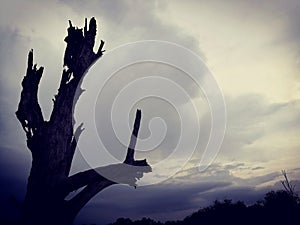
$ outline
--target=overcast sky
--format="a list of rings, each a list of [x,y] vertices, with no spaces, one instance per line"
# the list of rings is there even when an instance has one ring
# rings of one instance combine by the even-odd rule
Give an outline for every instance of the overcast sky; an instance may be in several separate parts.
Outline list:
[[[154,76],[160,76],[172,81],[184,89],[190,98],[177,98],[174,106],[160,98],[146,98],[135,104],[123,122],[127,125],[132,123],[135,108],[140,107],[144,111],[140,135],[142,139],[160,134],[152,140],[160,140],[160,136],[164,136],[164,140],[150,151],[140,151],[136,156],[147,159],[155,169],[153,176],[145,177],[146,184],[160,181],[152,185],[141,185],[136,189],[124,185],[114,186],[98,194],[79,214],[75,224],[90,223],[104,224],[120,217],[140,218],[145,216],[160,220],[179,219],[217,199],[231,198],[249,203],[257,201],[267,190],[280,188],[281,170],[285,169],[292,180],[300,180],[299,134],[300,130],[300,0],[265,0],[157,1],[39,1],[35,0],[21,1],[2,1],[0,9],[0,102],[1,106],[0,123],[0,162],[1,200],[9,201],[11,195],[21,201],[25,194],[26,180],[30,170],[30,155],[26,147],[25,136],[15,116],[21,90],[21,80],[25,73],[28,50],[34,48],[34,61],[45,68],[39,91],[39,98],[45,119],[49,117],[52,107],[52,99],[58,88],[65,45],[64,41],[69,18],[75,26],[83,27],[85,18],[95,17],[98,24],[98,39],[106,40],[107,60],[114,55],[119,46],[138,41],[155,40],[174,43],[187,49],[200,57],[203,61],[199,68],[199,80],[205,85],[208,77],[214,77],[223,95],[226,108],[226,132],[217,156],[205,171],[199,172],[198,166],[208,141],[211,128],[211,107],[210,90],[203,90],[186,73],[175,66],[154,62],[147,62],[124,67],[115,73],[99,95],[93,111],[102,116],[95,119],[98,134],[104,145],[117,160],[123,160],[126,148],[113,133],[112,127],[109,123],[113,101],[121,90],[136,79]],[[197,146],[193,149],[189,147],[162,165],[158,163],[170,156],[181,136],[180,128],[183,117],[191,127],[198,119],[201,128]],[[87,82],[82,84],[87,90],[78,102],[78,112],[89,111],[83,108],[88,104],[84,98],[94,91],[89,85],[88,77],[95,77],[100,69],[111,66],[105,63],[105,54],[87,76]],[[76,155],[73,172],[87,168],[98,161],[90,162],[89,147]],[[158,89],[162,95],[175,96],[175,92],[163,86],[163,82],[152,85],[147,79],[148,85],[135,93],[142,93]],[[8,202],[8,207],[1,206],[2,213],[13,212],[15,207]],[[128,128],[117,122],[121,134],[129,135]],[[167,129],[165,133],[161,128],[162,122],[151,120],[156,117],[163,119]],[[188,100],[192,101],[198,114],[194,116]],[[83,134],[83,143],[88,142],[85,138],[89,133],[87,128]],[[138,147],[143,148],[147,143],[141,141]],[[221,105],[216,112],[223,112]],[[178,56],[179,60],[184,62],[185,58]],[[129,52],[124,57],[133,57]],[[130,107],[125,104],[118,108]],[[91,146],[98,146],[92,142]]]

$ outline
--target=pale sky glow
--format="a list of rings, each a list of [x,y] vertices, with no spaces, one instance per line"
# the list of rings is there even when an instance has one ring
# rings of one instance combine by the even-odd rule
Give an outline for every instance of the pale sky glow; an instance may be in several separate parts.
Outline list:
[[[139,188],[135,191],[125,186],[112,187],[97,196],[79,215],[76,224],[95,223],[91,218],[96,217],[98,221],[111,222],[122,216],[137,218],[145,216],[163,220],[182,218],[202,205],[206,205],[217,198],[227,197],[248,202],[255,202],[267,190],[280,188],[281,170],[285,169],[300,190],[300,62],[300,0],[238,0],[140,1],[70,1],[66,0],[46,1],[31,0],[27,1],[14,1],[2,1],[0,12],[0,80],[1,89],[0,101],[1,107],[0,122],[3,128],[0,132],[0,167],[4,171],[11,171],[10,182],[15,185],[13,190],[4,190],[0,199],[12,192],[20,199],[24,197],[26,181],[30,168],[30,155],[25,144],[25,136],[14,114],[17,108],[21,89],[21,80],[25,73],[28,50],[34,48],[34,59],[37,64],[45,67],[39,91],[39,99],[45,118],[49,118],[52,107],[52,99],[57,90],[62,69],[63,54],[66,45],[64,41],[69,18],[74,26],[83,27],[85,18],[95,17],[98,25],[98,45],[100,39],[105,40],[105,49],[109,51],[121,45],[142,40],[159,40],[176,43],[194,52],[200,56],[214,76],[224,94],[227,113],[227,129],[219,154],[207,171],[199,173],[198,168],[200,159],[208,139],[208,132],[210,128],[209,108],[203,94],[185,75],[182,71],[163,65],[147,64],[135,65],[118,72],[104,94],[113,95],[98,101],[97,112],[104,112],[117,91],[130,81],[152,72],[156,74],[160,72],[166,77],[180,83],[192,97],[199,110],[201,129],[199,145],[192,158],[188,162],[179,157],[166,165],[165,170],[171,172],[180,166],[187,164],[174,177],[156,185]],[[143,123],[140,134],[144,138],[150,133],[148,123],[152,117],[163,116],[169,129],[166,141],[154,151],[137,154],[143,158],[147,158],[154,163],[166,157],[174,147],[178,138],[179,119],[171,106],[154,99],[139,103],[143,108]],[[109,129],[102,129],[109,121],[107,116],[97,122],[100,135],[106,138],[106,144],[112,148],[116,157],[123,158],[123,147],[111,134]],[[78,152],[75,160],[74,171],[90,167]],[[148,202],[149,198],[164,202],[169,211],[160,211]],[[173,209],[171,198],[180,194],[179,200],[185,205],[182,209]],[[0,174],[1,182],[7,182],[7,175]],[[180,102],[180,106],[184,108],[186,102]],[[99,215],[98,208],[105,209]],[[164,193],[169,193],[168,197],[164,198]]]
[[[220,4],[202,4],[195,2],[191,4],[185,4],[177,0],[174,5],[170,5],[167,10],[159,13],[160,17],[169,23],[178,25],[182,31],[199,38],[199,47],[203,52],[205,56],[207,64],[217,77],[225,93],[231,95],[235,95],[243,93],[259,93],[264,95],[271,101],[284,101],[299,97],[299,81],[295,83],[295,79],[299,73],[299,63],[296,58],[299,58],[298,42],[294,41],[289,42],[286,40],[287,24],[287,15],[282,15],[281,10],[274,11],[270,8],[275,7],[270,3],[263,7],[259,5],[255,7],[251,7],[251,3],[245,8],[240,8],[237,3],[240,1],[213,1]],[[219,10],[220,14],[215,14],[215,7]]]

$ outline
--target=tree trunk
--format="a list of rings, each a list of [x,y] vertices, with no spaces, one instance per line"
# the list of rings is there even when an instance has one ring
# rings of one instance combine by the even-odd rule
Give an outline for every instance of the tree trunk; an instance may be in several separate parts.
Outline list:
[[[27,140],[27,146],[32,154],[32,166],[28,180],[27,191],[23,207],[20,223],[26,225],[35,225],[39,224],[48,225],[67,225],[71,224],[82,207],[94,196],[100,191],[107,187],[116,183],[115,181],[109,180],[98,173],[102,168],[92,169],[69,176],[72,161],[76,148],[78,139],[82,131],[82,124],[74,131],[73,107],[81,94],[80,83],[88,69],[94,62],[102,56],[104,43],[102,40],[97,53],[93,51],[96,33],[96,20],[92,17],[88,27],[86,18],[84,30],[73,27],[69,20],[68,36],[64,39],[67,44],[64,57],[64,63],[65,69],[63,70],[60,84],[57,95],[55,96],[53,109],[49,121],[44,120],[37,96],[39,83],[43,72],[43,67],[37,68],[37,65],[33,65],[33,50],[29,51],[27,72],[22,82],[22,88],[21,97],[16,115],[22,126],[26,134]],[[152,170],[145,160],[134,160],[134,149],[130,145],[125,162],[115,165],[110,165],[109,169],[116,171],[116,176],[125,177],[125,183],[131,185],[135,185],[137,176],[137,172],[149,172]],[[140,124],[141,112],[137,111],[133,135],[135,144]],[[69,200],[64,199],[69,193],[83,187],[85,187],[75,196]],[[122,169],[128,164],[140,167],[134,167],[134,172]]]

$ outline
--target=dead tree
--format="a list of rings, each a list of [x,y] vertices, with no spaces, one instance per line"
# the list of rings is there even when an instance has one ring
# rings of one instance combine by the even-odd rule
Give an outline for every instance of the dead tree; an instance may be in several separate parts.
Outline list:
[[[281,181],[281,183],[283,186],[286,192],[292,197],[297,197],[297,193],[295,191],[295,185],[292,184],[288,178],[287,174],[285,170],[282,170],[282,174],[284,178],[285,179]]]
[[[118,182],[101,175],[103,171],[108,171],[124,183],[134,186],[137,179],[142,177],[143,173],[152,171],[146,160],[134,160],[134,149],[141,119],[141,111],[137,111],[134,127],[126,159],[123,163],[88,170],[69,176],[70,170],[78,139],[83,130],[81,125],[74,131],[73,107],[82,91],[76,92],[80,87],[80,83],[91,65],[103,55],[104,40],[102,41],[97,52],[93,51],[96,33],[96,21],[93,17],[88,24],[86,18],[84,29],[76,28],[69,20],[68,36],[64,39],[67,44],[64,56],[64,66],[58,91],[53,101],[54,103],[49,122],[44,119],[37,99],[38,88],[43,72],[43,67],[38,68],[33,63],[33,50],[29,51],[27,71],[22,83],[21,97],[16,115],[26,134],[28,147],[32,156],[32,165],[28,181],[26,194],[21,215],[20,224],[31,225],[43,224],[48,225],[68,225],[73,223],[74,219],[80,210],[92,197],[105,188]],[[66,200],[70,192],[83,188],[77,195],[70,199]]]

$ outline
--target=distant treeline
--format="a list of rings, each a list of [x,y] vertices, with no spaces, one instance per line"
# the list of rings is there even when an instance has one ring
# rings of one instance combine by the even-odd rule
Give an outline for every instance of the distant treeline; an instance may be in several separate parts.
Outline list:
[[[263,200],[258,201],[252,205],[245,205],[245,203],[241,201],[233,202],[232,200],[216,201],[210,206],[201,209],[180,221],[176,221],[158,222],[148,218],[144,218],[140,220],[133,221],[128,218],[120,218],[116,220],[117,221],[108,225],[203,225],[219,224],[230,225],[251,225],[262,224],[266,225],[271,224],[280,224],[284,225],[295,224],[300,224],[300,200],[298,194],[284,190],[274,191],[269,192],[265,195]]]

